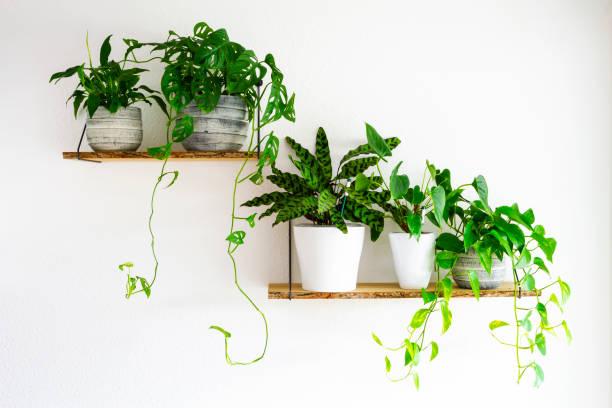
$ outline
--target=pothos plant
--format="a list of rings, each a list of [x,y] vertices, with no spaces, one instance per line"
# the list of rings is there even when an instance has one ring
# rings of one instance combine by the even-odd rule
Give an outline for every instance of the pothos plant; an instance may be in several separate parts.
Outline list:
[[[469,187],[474,189],[478,199],[466,201],[463,197],[449,208],[451,215],[446,221],[453,232],[441,234],[437,241],[437,245],[442,251],[437,254],[438,263],[449,269],[453,267],[459,255],[472,250],[478,255],[481,266],[491,274],[492,256],[501,260],[508,257],[511,262],[513,277],[513,318],[511,322],[496,320],[490,322],[489,328],[494,339],[504,346],[513,348],[517,367],[517,382],[520,382],[528,371],[532,371],[534,375],[534,385],[539,386],[544,379],[544,371],[536,360],[536,354],[547,355],[547,336],[555,334],[555,329],[563,330],[569,342],[572,337],[566,321],[560,318],[554,322],[549,313],[551,305],[558,309],[559,315],[563,313],[563,306],[569,298],[571,290],[569,285],[559,277],[553,278],[549,270],[549,263],[552,263],[557,244],[555,239],[547,235],[544,226],[535,223],[535,216],[533,210],[520,211],[518,204],[506,205],[493,208],[488,203],[488,186],[483,176],[477,176]],[[473,271],[469,271],[469,278],[475,297],[479,298],[480,289],[477,274]],[[536,297],[523,299],[521,295],[523,290],[534,292]],[[503,331],[508,339],[502,339],[498,333]],[[524,361],[524,354],[528,354],[528,361]]]
[[[107,36],[101,46],[99,54],[99,65],[94,66],[87,34],[85,43],[89,62],[67,68],[66,70],[54,73],[50,78],[49,82],[58,82],[62,79],[77,75],[78,81],[76,88],[66,102],[72,101],[75,119],[83,108],[91,119],[99,107],[104,107],[114,114],[120,108],[128,107],[138,102],[143,102],[151,105],[151,100],[155,101],[165,112],[165,104],[158,92],[144,85],[138,85],[140,78],[140,74],[148,70],[136,67],[126,68],[126,61],[109,60],[112,49],[111,44],[111,35]]]
[[[425,217],[438,227],[445,223],[449,215],[448,206],[458,199],[459,194],[452,189],[450,182],[450,173],[448,169],[440,170],[428,162],[420,184],[410,185],[409,176],[399,173],[401,161],[392,170],[388,183],[384,183],[380,188],[389,193],[390,200],[381,204],[387,218],[391,218],[403,231],[410,234],[418,240],[422,232],[422,227]],[[450,328],[452,321],[452,313],[450,309],[450,301],[452,294],[452,282],[449,276],[440,278],[440,266],[435,262],[435,271],[438,276],[433,291],[422,287],[421,294],[424,305],[413,314],[407,329],[407,335],[399,345],[391,347],[384,344],[376,334],[372,333],[373,340],[386,351],[403,353],[402,374],[392,375],[392,363],[390,357],[385,355],[385,370],[390,379],[395,382],[411,378],[417,390],[421,384],[417,368],[426,357],[431,361],[437,357],[439,350],[439,344],[427,336],[431,317],[439,312],[442,320],[442,335]],[[379,170],[380,177],[384,179]]]
[[[379,163],[380,158],[369,143],[363,144],[351,150],[344,155],[334,175],[328,142],[324,128],[320,127],[317,132],[314,155],[292,138],[286,137],[287,144],[293,149],[296,157],[289,156],[300,175],[284,172],[271,165],[272,174],[266,178],[282,190],[264,194],[241,204],[247,207],[269,206],[267,210],[260,214],[259,218],[277,214],[273,225],[303,217],[318,225],[333,225],[343,232],[348,233],[346,220],[369,225],[371,238],[374,241],[378,239],[384,227],[384,214],[372,208],[371,203],[382,203],[388,200],[388,194],[375,190],[381,185],[381,179],[377,176],[367,176],[363,173]],[[391,152],[400,142],[398,138],[391,138],[384,140],[381,138],[376,142]]]
[[[182,111],[193,102],[202,112],[210,112],[216,107],[221,94],[239,96],[246,104],[251,127],[245,158],[235,175],[233,183],[230,227],[227,237],[227,253],[231,261],[234,282],[239,291],[263,319],[265,330],[265,340],[263,349],[257,357],[248,361],[236,361],[229,356],[228,343],[231,333],[219,326],[214,325],[209,328],[219,331],[224,337],[226,362],[232,365],[245,365],[257,362],[266,354],[268,340],[268,323],[265,315],[240,285],[236,260],[234,256],[238,247],[244,243],[246,232],[237,228],[237,222],[245,221],[253,228],[255,217],[240,217],[236,211],[236,196],[238,185],[248,180],[256,184],[263,183],[263,171],[265,167],[274,164],[278,150],[279,141],[272,131],[256,143],[255,135],[265,126],[281,119],[295,121],[294,95],[289,96],[283,81],[285,77],[276,65],[273,55],[268,53],[263,60],[258,59],[254,52],[235,42],[231,41],[225,29],[214,30],[205,22],[195,24],[192,36],[182,36],[171,30],[166,41],[162,43],[143,43],[133,39],[124,39],[127,46],[126,59],[131,56],[133,62],[143,63],[159,59],[165,66],[161,81],[161,90],[168,104],[166,138],[165,144],[148,149],[150,155],[163,161],[162,168],[152,191],[149,224],[154,265],[153,277],[150,283],[139,277],[133,277],[128,273],[128,297],[136,293],[143,292],[148,296],[155,281],[159,265],[155,250],[155,236],[152,229],[155,195],[162,180],[167,176],[173,175],[168,187],[176,181],[179,172],[165,170],[174,143],[182,142],[193,133],[193,118]],[[134,51],[145,46],[151,47],[152,54],[162,53],[147,60],[137,60]],[[249,158],[256,156],[262,146],[255,171],[244,175]],[[262,121],[254,121],[255,114],[263,109]],[[121,265],[121,269],[132,267],[130,263]]]

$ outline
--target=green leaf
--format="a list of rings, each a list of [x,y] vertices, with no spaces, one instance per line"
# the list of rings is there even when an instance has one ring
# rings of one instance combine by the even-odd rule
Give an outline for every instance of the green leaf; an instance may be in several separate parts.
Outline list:
[[[87,99],[87,107],[88,113],[90,118],[93,118],[94,115],[100,105],[101,99],[100,101],[100,97],[96,94],[89,94],[89,95]]]
[[[472,270],[470,270],[468,274],[471,288],[473,292],[476,299],[477,300],[479,300],[480,294],[480,285],[478,275],[476,271]]]
[[[388,357],[386,355],[385,358],[385,369],[388,374],[391,370],[391,363]]]
[[[443,217],[446,199],[445,194],[444,188],[440,186],[435,186],[431,193],[433,202],[434,210],[434,215],[439,225],[442,225],[444,221],[444,217]]]
[[[142,289],[148,299],[150,297],[151,293],[150,285],[145,278],[141,277],[138,277],[139,280],[141,285]]]
[[[445,301],[448,302],[450,299],[452,292],[452,280],[448,276],[446,277],[440,281],[443,291],[443,296]]]
[[[417,372],[412,372],[413,382],[416,389],[418,391],[420,387],[420,382],[419,377]]]
[[[569,342],[570,344],[573,338],[568,326],[565,320],[564,319],[561,323],[562,326],[564,330],[568,344]]]
[[[537,363],[533,362],[532,365],[536,378],[534,383],[534,387],[539,387],[544,380],[544,374],[543,370]]]
[[[320,215],[327,212],[331,209],[335,207],[336,203],[336,198],[327,188],[319,194],[318,199],[318,211]]]
[[[208,328],[211,329],[218,331],[223,334],[225,338],[229,338],[231,337],[231,333],[220,327],[215,325],[213,325]]]
[[[404,197],[408,191],[409,185],[409,180],[408,176],[404,175],[397,175],[399,168],[403,162],[401,160],[395,167],[392,171],[390,178],[390,189],[392,200],[400,199]]]
[[[536,306],[536,309],[539,315],[540,315],[541,321],[544,326],[548,325],[547,311],[546,307],[543,303],[539,302]]]
[[[372,126],[366,123],[366,135],[368,144],[375,153],[384,161],[387,161],[383,158],[386,157],[391,156],[391,151],[389,147],[384,140]]]
[[[169,175],[172,175],[173,177],[171,181],[164,187],[167,188],[168,188],[172,186],[176,181],[179,175],[179,171],[171,171],[169,172],[165,172],[160,175],[160,180]]]
[[[540,333],[537,333],[535,337],[535,343],[538,349],[542,355],[546,355],[546,340],[544,334]]]
[[[364,192],[368,190],[371,182],[369,177],[365,176],[363,173],[359,173],[356,177],[355,182],[355,191],[360,192]]]
[[[531,314],[531,311],[527,313],[527,314],[523,319],[519,321],[519,325],[525,329],[528,332],[532,330],[532,324],[529,318],[530,318]]]
[[[375,154],[375,152],[368,143],[360,145],[359,146],[347,152],[342,158],[340,162],[340,165],[353,158],[362,155]],[[392,150],[400,144],[400,139],[394,137],[390,138],[384,139],[385,143],[390,150]]]
[[[535,290],[536,285],[535,280],[535,278],[530,274],[526,274],[524,278],[523,279],[523,286],[526,290],[531,291]]]
[[[179,143],[183,141],[193,134],[193,117],[189,115],[186,115],[176,120],[174,128],[172,132],[172,139],[174,143]]]
[[[329,145],[328,144],[328,139],[324,130],[322,127],[319,127],[316,137],[316,159],[317,159],[323,175],[326,180],[331,180],[332,176],[332,168]]]
[[[428,314],[429,316],[430,311],[429,309],[423,308],[424,309],[419,309],[413,316],[410,325],[412,328],[416,329],[422,326],[427,318]]]
[[[558,283],[560,288],[561,294],[561,298],[562,304],[566,304],[569,299],[571,292],[570,286],[559,277],[558,279]]]
[[[439,349],[438,344],[434,341],[432,341],[431,344],[431,348],[432,348],[430,357],[430,361],[434,360],[437,355],[438,355]]]
[[[76,73],[81,69],[83,68],[83,65],[78,65],[69,68],[64,71],[54,73],[51,77],[50,76],[49,82],[56,80],[56,82],[63,78],[67,78],[72,76]]]
[[[124,271],[125,268],[131,268],[135,265],[131,262],[126,262],[118,266],[119,270]]]
[[[104,41],[101,47],[100,52],[100,65],[106,65],[108,64],[108,60],[111,50],[110,40],[112,36],[113,35],[109,35]]]
[[[474,228],[474,223],[471,219],[465,226],[464,231],[464,248],[466,253],[472,245],[476,242],[477,238],[475,235]]]
[[[563,312],[563,308],[557,297],[555,293],[552,293],[549,298],[549,302],[550,302],[556,305],[561,312]]]
[[[170,143],[160,146],[149,148],[147,150],[148,154],[152,157],[160,160],[164,160],[168,158],[170,156],[172,149],[172,144],[170,141]]]
[[[376,165],[380,159],[376,157],[366,157],[364,158],[359,158],[346,162],[342,165],[341,170],[335,178],[335,180],[349,179],[355,177],[369,168]]]
[[[436,240],[436,248],[442,250],[458,253],[463,252],[464,248],[464,243],[458,238],[453,234],[445,232],[440,234]]]
[[[525,247],[524,247],[520,254],[519,258],[515,266],[516,269],[523,269],[527,267],[530,264],[531,260],[531,254],[529,250]]]
[[[535,257],[533,260],[533,263],[548,274],[550,275],[550,273],[548,268],[546,265],[544,260],[539,257]]]
[[[381,346],[383,345],[381,341],[378,336],[374,333],[371,333],[371,335],[373,339],[377,344]]]
[[[485,204],[486,208],[488,208],[488,187],[485,179],[482,175],[478,175],[473,181],[472,185],[475,189],[479,197],[483,204]]]
[[[448,251],[438,251],[435,257],[436,264],[443,269],[452,269],[452,268],[456,262],[458,257],[456,253]]]
[[[508,323],[503,321],[498,320],[494,320],[489,323],[489,328],[490,330],[494,330],[500,327],[506,326],[510,325]]]
[[[255,227],[255,218],[257,215],[257,213],[254,213],[245,218],[247,222],[250,227],[253,228]]]
[[[416,213],[410,213],[407,217],[406,221],[409,229],[410,233],[418,239],[420,237],[423,221],[421,215]]]
[[[518,223],[530,230],[532,229],[532,225],[535,219],[532,209],[527,210],[525,213],[521,213],[517,204],[515,202],[511,207],[507,206],[501,206],[495,209],[495,213],[498,215],[506,215],[509,219]]]
[[[557,243],[554,238],[546,238],[541,234],[534,232],[530,236],[537,241],[540,248],[545,255],[548,261],[552,262],[553,255],[556,249]]]
[[[476,251],[479,257],[480,262],[484,269],[490,274],[492,273],[492,250],[490,246],[481,244],[483,241],[479,241],[475,246]]]
[[[423,287],[421,290],[421,296],[425,305],[437,299],[437,295],[435,293],[426,291]]]
[[[237,245],[241,245],[244,244],[244,239],[246,235],[247,234],[243,231],[238,230],[240,231],[235,231],[226,237],[226,240],[232,243]]]
[[[451,324],[452,320],[452,314],[448,306],[448,301],[444,300],[440,302],[440,308],[442,316],[443,324],[443,328],[442,332],[444,333],[447,331]]]

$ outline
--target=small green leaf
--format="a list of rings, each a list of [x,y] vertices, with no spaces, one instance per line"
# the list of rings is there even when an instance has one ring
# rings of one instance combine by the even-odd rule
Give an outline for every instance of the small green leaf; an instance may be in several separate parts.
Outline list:
[[[552,293],[549,298],[549,302],[555,304],[561,312],[563,312],[563,308],[557,297],[555,293]]]
[[[381,346],[383,345],[380,339],[375,333],[371,333],[373,339],[377,344]]]
[[[459,253],[463,252],[464,248],[464,244],[458,237],[453,234],[446,232],[440,234],[436,240],[436,249],[444,250],[452,252]]]
[[[251,228],[254,228],[255,226],[255,219],[257,215],[257,213],[252,213],[254,214],[249,215],[246,219],[247,222]]]
[[[479,197],[483,204],[485,204],[486,208],[488,208],[488,187],[485,179],[482,175],[478,175],[473,181],[472,185],[475,189]]]
[[[412,374],[414,386],[415,386],[416,390],[419,390],[420,386],[420,382],[419,377],[417,372],[413,372]]]
[[[442,225],[444,221],[444,211],[446,200],[445,192],[444,188],[440,186],[435,186],[431,193],[433,202],[434,210],[434,215],[439,225]]]
[[[170,156],[172,148],[172,144],[171,142],[164,145],[155,147],[148,148],[147,151],[150,156],[159,160],[164,160],[168,158]]]
[[[443,291],[443,295],[445,302],[449,302],[452,292],[452,280],[447,275],[445,278],[440,281]]]
[[[435,293],[426,291],[423,287],[421,290],[421,294],[424,304],[427,304],[437,299],[437,295]]]
[[[111,52],[111,48],[110,41],[112,35],[108,35],[110,36],[107,36],[102,45],[100,51],[100,65],[107,65],[108,63],[108,59]]]
[[[537,363],[533,362],[532,365],[536,378],[534,383],[534,387],[539,387],[544,380],[544,373],[542,369]]]
[[[419,309],[413,316],[410,325],[413,328],[418,328],[422,326],[427,318],[430,312],[429,309],[423,308],[424,309]]]
[[[525,247],[524,247],[515,266],[516,269],[523,269],[527,267],[530,264],[531,260],[531,254],[529,250]]]
[[[538,349],[542,355],[546,355],[546,340],[545,336],[541,333],[537,333],[535,337],[535,343]]]
[[[131,262],[126,262],[118,266],[119,270],[124,271],[124,268],[131,268],[135,265]]]
[[[544,260],[543,259],[539,257],[535,257],[533,260],[534,264],[544,271],[548,274],[550,274],[549,270],[546,265]]]
[[[150,285],[145,278],[141,277],[138,277],[139,280],[142,288],[148,299],[150,296],[151,292]]]
[[[498,320],[494,320],[489,323],[489,328],[490,330],[494,330],[500,327],[506,326],[510,325],[507,322]]]
[[[373,127],[366,122],[366,135],[368,144],[375,153],[384,161],[387,161],[383,158],[386,157],[391,156],[391,151],[389,147],[385,141]]]
[[[409,230],[410,234],[411,234],[418,239],[420,237],[422,228],[423,221],[421,215],[416,213],[410,213],[407,217],[407,223]]]
[[[540,315],[541,321],[544,326],[548,325],[547,311],[546,307],[543,303],[539,302],[536,306],[536,309],[539,315]]]
[[[569,299],[571,292],[570,286],[559,277],[558,279],[558,283],[560,288],[561,294],[561,298],[562,304],[566,304]]]
[[[568,343],[571,343],[573,338],[568,326],[565,320],[564,319],[561,323],[562,326],[564,330],[566,337]]]
[[[452,322],[452,313],[449,308],[448,306],[448,302],[445,300],[440,302],[440,308],[442,316],[443,324],[443,328],[442,332],[445,333],[448,329],[450,326]]]
[[[474,227],[474,223],[471,219],[465,226],[464,231],[464,246],[465,252],[467,252],[471,246],[475,243],[477,239],[474,232],[473,227]]]
[[[183,141],[193,134],[193,117],[189,115],[186,115],[176,120],[174,128],[172,132],[172,138],[173,142],[178,143]]]
[[[535,278],[530,274],[526,274],[524,278],[523,279],[523,286],[526,290],[531,291],[535,290],[535,286],[536,286],[535,282]]]
[[[392,171],[390,177],[390,190],[392,199],[396,200],[404,197],[408,191],[409,187],[409,180],[408,176],[404,175],[398,175],[399,168],[403,162],[401,160],[395,167]]]
[[[229,338],[231,337],[231,333],[218,326],[214,325],[213,325],[208,328],[211,329],[216,330],[223,334],[225,338]]]
[[[453,252],[447,251],[439,251],[436,255],[435,259],[436,263],[440,268],[445,269],[452,269],[452,268],[457,260],[457,254]]]
[[[244,239],[246,235],[247,234],[243,231],[235,231],[226,237],[226,240],[237,245],[240,245],[244,244]]]
[[[391,363],[388,357],[386,355],[385,358],[385,369],[388,374],[391,370]]]
[[[478,275],[476,271],[472,270],[471,269],[468,273],[470,284],[476,300],[479,300],[480,296],[480,285]]]
[[[325,213],[335,207],[336,203],[336,196],[333,195],[330,190],[326,189],[319,194],[318,199],[318,213],[321,214]]]
[[[355,183],[355,190],[358,192],[364,192],[368,190],[370,185],[370,178],[366,176],[362,173],[360,173],[356,176]]]
[[[438,344],[434,341],[432,341],[431,344],[431,350],[430,361],[434,360],[437,355],[438,355],[439,349]]]

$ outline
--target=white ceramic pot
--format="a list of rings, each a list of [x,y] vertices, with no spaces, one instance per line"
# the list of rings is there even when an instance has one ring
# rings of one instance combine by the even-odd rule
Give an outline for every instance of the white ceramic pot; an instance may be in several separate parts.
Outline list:
[[[103,107],[99,107],[94,114],[92,118],[87,118],[87,123],[86,134],[88,143],[94,151],[133,151],[137,150],[143,140],[142,119],[141,109],[136,107],[130,106],[130,107],[118,109],[116,113],[112,113]]]
[[[310,224],[293,225],[293,230],[298,262],[300,268],[303,288],[308,291],[327,292],[344,292],[351,291],[356,289],[359,266],[364,240],[365,227],[357,224],[347,224],[348,231],[347,235],[333,226],[322,226]]]
[[[407,233],[389,233],[389,238],[393,256],[395,271],[401,288],[406,289],[419,289],[427,287],[434,269],[435,245],[436,237],[436,233],[423,232],[418,240],[414,237]]]

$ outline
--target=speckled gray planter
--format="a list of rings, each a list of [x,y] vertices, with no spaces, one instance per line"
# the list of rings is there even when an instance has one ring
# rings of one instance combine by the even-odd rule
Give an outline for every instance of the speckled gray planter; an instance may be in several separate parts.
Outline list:
[[[243,145],[247,137],[249,124],[247,107],[241,98],[237,96],[230,96],[222,95],[216,108],[212,111],[208,113],[203,113],[195,104],[191,104],[184,109],[184,113],[193,117],[194,131],[192,135],[182,143],[186,150],[205,151],[238,151]]]
[[[490,274],[482,267],[478,256],[472,249],[466,254],[460,254],[452,271],[452,276],[458,287],[469,289],[471,288],[468,273],[472,270],[476,271],[479,279],[481,289],[493,289],[499,287],[506,275],[507,270],[507,266],[505,262],[501,261],[495,256],[492,257],[492,273]]]
[[[136,107],[120,108],[117,112],[112,113],[105,108],[99,107],[94,114],[92,118],[87,118],[87,125],[86,134],[88,143],[94,151],[136,151],[143,141],[142,116],[141,109]]]

